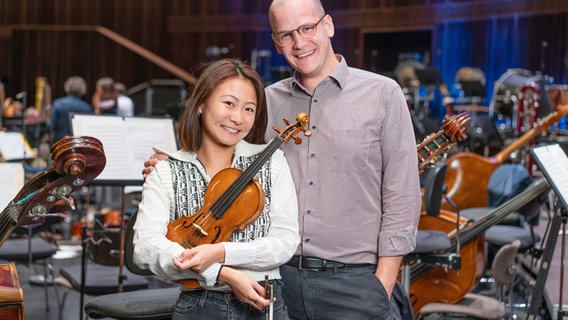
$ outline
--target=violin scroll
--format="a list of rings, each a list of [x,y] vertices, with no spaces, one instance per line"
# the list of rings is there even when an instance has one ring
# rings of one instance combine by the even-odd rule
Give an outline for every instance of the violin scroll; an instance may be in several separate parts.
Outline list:
[[[289,122],[289,120],[285,118],[283,121],[287,126],[284,130],[279,130],[275,125],[272,129],[279,133],[279,137],[281,137],[284,142],[288,142],[290,139],[294,139],[295,144],[301,144],[302,139],[296,135],[301,131],[303,131],[305,137],[310,137],[312,133],[308,130],[305,129],[305,127],[309,122],[309,116],[305,113],[299,113],[296,117],[297,122],[293,124]]]

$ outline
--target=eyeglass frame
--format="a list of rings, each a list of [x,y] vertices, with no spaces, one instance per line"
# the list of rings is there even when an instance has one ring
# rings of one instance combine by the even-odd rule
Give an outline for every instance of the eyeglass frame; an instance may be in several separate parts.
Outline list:
[[[319,25],[328,14],[326,12],[317,22],[310,24],[306,24],[302,25],[295,29],[288,31],[283,31],[275,34],[273,31],[272,36],[273,40],[280,46],[283,47],[287,46],[293,43],[294,42],[294,38],[292,36],[293,32],[296,32],[303,40],[307,40],[313,38],[317,32],[318,30],[317,26]],[[314,32],[310,37],[306,38],[299,32],[300,28],[311,27],[315,29]],[[278,41],[276,35],[278,35],[278,34],[282,35],[289,34],[290,36],[291,42],[287,44],[283,45]]]

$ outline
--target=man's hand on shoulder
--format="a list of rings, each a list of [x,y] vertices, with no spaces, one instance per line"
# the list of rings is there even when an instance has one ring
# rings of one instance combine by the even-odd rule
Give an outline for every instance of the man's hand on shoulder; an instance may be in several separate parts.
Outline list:
[[[144,161],[144,167],[142,171],[143,177],[145,180],[149,174],[153,171],[160,160],[168,160],[169,157],[167,155],[160,153],[153,153],[148,160]]]

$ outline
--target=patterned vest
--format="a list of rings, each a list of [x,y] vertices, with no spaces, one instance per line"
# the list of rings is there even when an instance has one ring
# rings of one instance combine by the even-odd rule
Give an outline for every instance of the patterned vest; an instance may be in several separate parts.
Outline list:
[[[204,195],[208,184],[198,168],[193,163],[170,159],[169,164],[172,174],[172,180],[175,207],[173,212],[170,212],[170,223],[183,215],[191,216],[198,212],[202,207],[204,203]],[[234,242],[247,242],[258,238],[267,236],[270,228],[270,215],[271,183],[270,164],[271,160],[268,160],[259,171],[256,176],[265,193],[265,205],[262,213],[255,221],[243,230],[236,230],[229,241]],[[235,168],[243,170],[249,166],[259,155],[248,157],[241,156],[237,158]]]

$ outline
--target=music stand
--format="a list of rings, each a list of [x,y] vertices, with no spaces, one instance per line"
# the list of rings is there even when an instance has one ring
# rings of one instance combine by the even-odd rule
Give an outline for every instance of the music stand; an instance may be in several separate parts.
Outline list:
[[[479,80],[458,80],[459,83],[463,92],[466,97],[471,97],[473,105],[474,104],[486,98],[487,95],[483,83]]]
[[[562,237],[561,258],[559,306],[557,319],[563,319],[564,316],[568,315],[568,311],[563,311],[563,289],[565,260],[566,238],[566,230],[568,203],[568,157],[558,143],[551,143],[551,144],[535,146],[530,149],[533,158],[560,201],[562,205],[559,209],[559,214],[554,214],[544,251],[542,255],[541,266],[539,269],[536,282],[533,290],[532,299],[527,315],[529,320],[534,319],[539,315],[539,309],[542,303],[543,292],[551,260],[559,233],[560,225],[562,223]]]
[[[440,73],[438,69],[434,68],[430,68],[418,69],[417,67],[414,71],[419,82],[421,86],[423,86],[426,91],[426,96],[424,100],[424,107],[422,119],[426,118],[429,113],[429,101],[432,97],[432,91],[442,83]]]
[[[96,186],[121,186],[121,226],[118,287],[118,292],[121,292],[124,278],[123,273],[124,257],[123,259],[124,240],[125,186],[141,186],[143,182],[142,172],[144,161],[151,155],[153,146],[159,146],[168,151],[176,151],[178,147],[174,121],[172,118],[155,117],[127,117],[112,115],[69,114],[73,135],[84,136],[94,136],[102,142],[107,160],[104,170],[89,184]],[[82,318],[86,275],[85,269],[86,265],[86,248],[85,243],[90,240],[83,237],[83,243],[80,296],[80,318]]]

